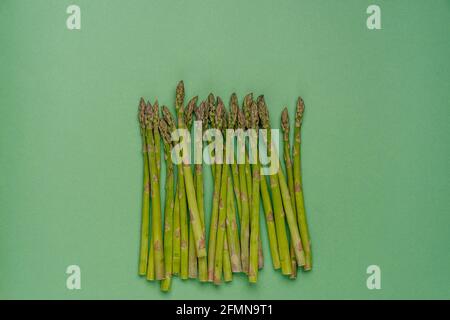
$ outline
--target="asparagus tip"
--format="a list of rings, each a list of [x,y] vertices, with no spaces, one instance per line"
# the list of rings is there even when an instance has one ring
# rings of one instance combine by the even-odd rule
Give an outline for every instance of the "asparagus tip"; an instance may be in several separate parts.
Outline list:
[[[270,126],[269,114],[265,100],[263,95],[260,95],[257,99],[257,111],[258,111],[261,124],[261,125],[264,129],[268,129]]]
[[[252,102],[250,109],[250,119],[251,127],[255,129],[258,128],[259,120],[259,114],[257,104],[254,102]]]
[[[289,123],[289,115],[287,107],[284,107],[283,111],[282,109],[281,120],[281,125],[284,135],[284,139],[287,140],[289,139],[289,132],[290,128]]]
[[[167,147],[171,145],[171,137],[168,124],[167,123],[164,119],[160,119],[159,124],[159,130],[161,134],[162,139],[164,143]]]
[[[258,106],[260,103],[265,103],[264,95],[262,94],[258,96],[257,101]]]
[[[156,129],[158,127],[159,117],[159,104],[157,99],[156,99],[153,105],[152,112],[152,114],[153,124]]]
[[[242,110],[240,109],[238,109],[237,118],[237,124],[238,128],[244,129],[245,127],[246,121],[245,116]]]
[[[253,102],[253,93],[251,92],[247,94],[244,98],[244,106],[246,107],[250,107],[252,102]]]
[[[202,101],[199,105],[194,108],[194,113],[197,119],[197,120],[202,121],[204,113],[204,111],[205,101]]]
[[[208,100],[208,104],[214,104],[215,98],[213,93],[209,93],[207,100]]]
[[[304,110],[305,108],[303,99],[300,97],[299,96],[297,101],[296,116],[296,126],[300,126],[302,121]]]
[[[190,129],[192,125],[193,118],[193,114],[196,108],[197,108],[197,104],[198,96],[195,96],[189,101],[184,113],[185,118],[185,122],[188,129]]]
[[[234,129],[236,126],[236,122],[238,114],[238,104],[237,97],[235,93],[233,93],[230,98],[230,110],[228,120],[228,127],[232,129]]]
[[[182,106],[185,96],[185,92],[184,83],[182,79],[178,84],[176,90],[176,104],[177,108],[181,106]]]
[[[169,109],[164,105],[163,107],[162,105],[162,111],[163,117],[169,128],[172,132],[175,128],[175,124],[174,119]]]
[[[145,109],[145,125],[147,129],[152,129],[153,125],[153,109],[151,104],[148,100]]]
[[[139,108],[138,117],[141,128],[141,129],[145,129],[145,113],[146,105],[145,101],[141,96],[139,104]]]
[[[215,120],[216,127],[220,130],[223,129],[225,120],[224,118],[225,114],[225,110],[224,105],[222,100],[218,95],[217,100],[217,104]]]

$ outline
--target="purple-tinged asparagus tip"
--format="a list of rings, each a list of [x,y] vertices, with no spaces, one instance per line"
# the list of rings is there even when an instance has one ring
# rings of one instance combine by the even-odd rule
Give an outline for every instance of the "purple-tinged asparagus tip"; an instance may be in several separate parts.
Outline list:
[[[184,101],[185,95],[184,81],[183,83],[182,79],[178,84],[176,90],[176,107],[178,108],[182,106]]]
[[[162,107],[162,114],[164,119],[168,126],[170,130],[171,131],[175,130],[175,122],[173,117],[169,109],[164,105]]]
[[[300,97],[298,97],[296,110],[296,114],[295,123],[297,127],[301,126],[303,115],[305,108],[303,99]]]

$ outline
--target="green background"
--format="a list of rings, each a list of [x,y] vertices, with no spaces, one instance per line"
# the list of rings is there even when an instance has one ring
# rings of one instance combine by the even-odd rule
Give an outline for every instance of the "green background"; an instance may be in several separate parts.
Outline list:
[[[144,1],[32,1],[2,0],[0,8],[0,299],[45,298],[58,299],[125,298],[129,299],[224,298],[325,299],[332,298],[450,298],[449,198],[450,1],[228,1],[208,0]],[[184,79],[188,96],[198,95],[203,99],[211,90],[225,99],[235,90],[241,98],[246,92],[264,93],[271,112],[273,126],[277,126],[282,107],[288,105],[292,117],[297,96],[302,95],[306,103],[303,136],[304,187],[314,255],[314,271],[300,274],[296,281],[289,281],[272,269],[264,227],[265,266],[256,285],[249,285],[243,276],[236,276],[232,283],[219,287],[175,279],[171,294],[161,294],[158,285],[137,277],[142,173],[141,147],[137,119],[137,107],[139,96],[173,106],[176,82]],[[382,30],[371,31],[366,28],[366,9],[372,2],[381,6]],[[81,266],[82,290],[66,290],[66,266],[73,264]],[[81,6],[81,31],[66,29],[66,7],[72,3]],[[366,267],[379,264],[382,273],[381,290],[366,289]],[[206,198],[211,196],[210,170],[206,171]]]

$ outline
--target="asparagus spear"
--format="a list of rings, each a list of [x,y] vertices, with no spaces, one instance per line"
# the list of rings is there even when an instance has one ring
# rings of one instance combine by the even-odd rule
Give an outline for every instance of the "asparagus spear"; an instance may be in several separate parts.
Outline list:
[[[294,158],[294,179],[295,201],[296,205],[298,222],[300,229],[300,233],[304,248],[305,254],[305,261],[304,270],[311,270],[312,266],[311,249],[310,241],[306,217],[304,203],[302,184],[301,167],[301,128],[304,110],[304,100],[299,96],[297,103],[296,115],[295,119],[294,140],[293,156]]]
[[[153,134],[153,129],[155,117],[151,106],[149,102],[145,111],[145,116],[147,132],[148,153],[150,172],[151,191],[152,209],[152,231],[154,255],[155,273],[155,277],[158,281],[165,277],[164,266],[164,260],[162,236],[162,223],[160,201],[159,178],[158,180],[156,163],[154,137]]]
[[[181,163],[177,165],[179,178],[179,185],[178,189],[179,193],[178,195],[180,204],[180,234],[181,242],[180,240],[181,254],[181,267],[180,278],[184,280],[189,278],[189,263],[188,242],[189,244],[188,235],[188,219],[187,210],[188,212],[185,184],[185,176],[183,166]],[[176,103],[175,108],[178,119],[178,128],[182,128],[181,124],[183,117],[183,106],[179,107],[179,102],[182,106],[184,99],[184,87],[183,90],[182,95],[178,93],[178,89],[179,85],[176,91]]]
[[[215,258],[216,252],[217,232],[218,226],[219,208],[219,204],[221,188],[221,180],[222,164],[216,163],[211,166],[211,168],[214,180],[214,187],[212,208],[211,215],[209,235],[208,262],[208,281],[214,281]],[[216,109],[213,101],[214,97],[211,93],[208,97],[208,116],[211,128],[218,128],[219,130],[216,120]]]
[[[205,224],[204,202],[203,189],[203,167],[201,163],[195,165],[195,175],[196,183],[195,181],[196,189],[197,201],[200,217],[203,227],[203,231],[206,235]],[[208,123],[208,117],[206,103],[202,102],[195,110],[197,120],[202,121],[202,130],[206,130]],[[207,258],[205,257],[199,257],[198,260],[198,264],[199,280],[202,282],[208,281]],[[197,137],[198,139],[202,139],[202,137]]]
[[[253,177],[252,186],[252,193],[250,221],[251,226],[250,243],[250,250],[249,277],[249,281],[253,283],[257,283],[258,271],[259,267],[258,262],[259,257],[258,253],[258,249],[260,245],[259,240],[260,235],[259,232],[259,226],[260,190],[260,166],[258,157],[256,157],[256,162],[252,166],[252,173]],[[251,111],[251,127],[257,131],[259,121],[258,110],[256,103],[253,102],[250,109]],[[250,146],[253,150],[251,151],[257,153],[258,143],[254,146]]]
[[[150,241],[148,253],[147,271],[146,275],[146,279],[150,281],[156,280],[155,279],[155,267],[154,246],[154,239],[153,232],[150,236]],[[150,157],[149,153],[150,151],[150,146],[147,138],[147,162],[149,162]],[[150,101],[148,104],[150,109],[153,110],[153,108],[150,104]],[[149,185],[150,183],[150,167],[149,169]]]
[[[145,102],[142,97],[140,100],[138,117],[140,125],[140,132],[142,140],[143,162],[143,183],[142,206],[141,231],[140,245],[139,268],[139,275],[146,275],[147,271],[148,252],[149,240],[149,216],[150,194],[149,167],[147,153],[146,131],[145,120],[145,110],[146,106]]]
[[[197,263],[197,259],[195,246],[195,242],[192,221],[190,221],[189,226],[189,278],[197,278],[198,272]],[[196,107],[195,103],[191,103],[187,105],[184,111],[184,115],[185,125],[190,135],[192,126],[193,116],[194,110]],[[194,179],[196,182],[195,172],[194,170]]]
[[[159,117],[159,107],[157,99],[152,107],[153,113],[153,129],[154,141],[155,149],[154,149],[156,164],[156,174],[159,182],[160,180],[160,162],[161,158],[160,149],[161,149],[160,144],[160,138],[159,133],[157,120]],[[147,276],[147,280],[155,280],[155,268],[154,263],[155,259],[154,254],[154,239],[152,233],[150,241],[152,245],[150,246],[149,255],[149,259]]]
[[[219,207],[218,224],[216,246],[215,252],[214,273],[214,283],[219,284],[221,283],[223,267],[223,253],[225,233],[226,228],[227,202],[227,193],[228,173],[229,167],[225,160],[222,165],[221,176],[220,196],[219,203]],[[222,101],[219,96],[217,98],[216,123],[218,128],[224,132],[226,124],[225,109]],[[224,154],[226,154],[226,143],[224,146]]]
[[[159,123],[159,129],[163,139],[164,149],[164,153],[166,164],[165,199],[164,218],[165,222],[164,231],[164,257],[166,278],[161,282],[161,290],[166,291],[170,290],[173,262],[173,227],[174,193],[174,168],[171,156],[171,148],[172,146],[170,133],[166,122],[161,119]]]
[[[292,163],[290,152],[291,148],[290,145],[290,141],[289,137],[290,133],[289,116],[287,108],[285,107],[282,112],[281,121],[281,125],[283,133],[283,152],[285,164],[287,174],[289,193],[291,198],[292,206],[295,215],[297,216],[296,211],[294,191],[294,181]],[[290,247],[291,261],[292,271],[291,278],[295,279],[297,274],[297,263],[295,257],[294,246],[291,240]]]
[[[245,173],[247,189],[248,198],[249,206],[249,237],[251,232],[250,227],[250,220],[252,204],[252,196],[253,192],[252,185],[253,181],[252,180],[252,174],[250,162],[249,155],[246,151],[244,154],[245,160]],[[250,110],[253,102],[253,93],[249,93],[244,97],[243,102],[242,108],[245,118],[245,124],[244,129],[251,129],[251,114]],[[261,260],[259,256],[258,258],[259,262]],[[258,250],[262,249],[259,246]],[[249,253],[250,256],[250,250]],[[249,255],[248,258],[249,260]],[[259,263],[258,266],[259,268]]]
[[[242,268],[245,273],[248,273],[249,261],[249,250],[250,246],[249,242],[250,236],[250,215],[249,196],[247,182],[248,181],[246,177],[247,173],[246,167],[247,165],[247,160],[246,163],[238,165],[239,173],[239,180],[241,188],[242,211],[241,216],[240,224],[241,228],[240,232],[241,244],[241,256]],[[238,128],[245,129],[245,118],[244,114],[242,110],[238,110]],[[245,144],[243,150],[237,150],[240,152],[246,153]]]
[[[205,234],[204,234],[196,199],[192,171],[189,163],[183,163],[184,180],[186,188],[186,194],[189,206],[190,216],[194,234],[197,257],[201,257],[206,256]],[[177,87],[176,94],[176,107],[178,114],[178,123],[180,128],[185,128],[184,124],[183,115],[184,108],[183,104],[185,92],[184,91],[184,85],[183,81],[180,81]],[[193,103],[195,105],[198,98],[194,97],[189,103],[189,104]]]
[[[179,272],[181,279],[188,279],[189,270],[188,269],[188,235],[187,212],[187,207],[185,186],[183,169],[181,164],[177,165],[178,174],[177,193],[174,212],[174,258],[174,273]],[[167,107],[163,106],[162,111],[164,119],[168,125],[170,132],[173,132],[176,128],[174,119],[171,113]],[[178,253],[180,258],[178,260]]]
[[[157,99],[152,107],[150,103],[148,104],[152,111],[153,132],[155,148],[156,172],[157,177],[160,182],[160,137],[158,128],[159,124],[158,122],[159,118],[159,107]],[[149,256],[147,268],[147,272],[146,279],[150,281],[155,280],[155,271],[154,240],[153,233],[150,238],[150,244],[149,252],[148,256]]]
[[[241,203],[239,177],[238,168],[236,162],[234,161],[230,164],[233,178],[229,175],[228,180],[227,203],[227,236],[229,251],[230,253],[232,272],[241,272],[242,270],[240,252],[240,247],[238,230],[236,218],[236,212],[234,204],[233,190],[234,188],[234,193],[238,207],[238,215],[241,216],[241,209],[242,211]],[[236,127],[238,108],[237,97],[235,93],[232,93],[230,100],[230,111],[228,114],[228,129],[235,129]],[[230,154],[230,159],[234,153],[234,149],[228,150]]]

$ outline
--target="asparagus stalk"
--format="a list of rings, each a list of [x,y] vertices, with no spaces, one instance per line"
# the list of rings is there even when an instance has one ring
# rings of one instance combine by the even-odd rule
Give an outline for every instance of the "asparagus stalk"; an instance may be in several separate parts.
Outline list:
[[[157,99],[152,107],[149,102],[149,106],[152,110],[153,132],[155,148],[156,172],[157,177],[160,182],[160,136],[158,128],[159,126],[159,107]],[[150,244],[149,252],[148,256],[149,256],[148,262],[146,279],[150,281],[155,280],[155,273],[154,238],[152,233],[150,240]]]
[[[186,196],[184,178],[184,174],[183,170],[180,170],[180,177],[179,181],[180,185],[179,190],[180,212],[180,219],[181,239],[180,243],[181,249],[181,267],[180,278],[184,280],[189,279],[189,233],[188,210]],[[183,187],[180,186],[183,184]]]
[[[249,281],[253,283],[257,283],[258,271],[259,267],[258,262],[259,257],[258,252],[260,246],[259,239],[260,236],[259,231],[259,226],[260,190],[260,166],[258,157],[256,157],[256,162],[252,166],[252,173],[253,177],[252,186],[252,193],[250,222],[251,226],[250,243],[250,250],[249,277]],[[257,129],[259,121],[258,110],[256,103],[253,102],[251,106],[251,125],[253,129]],[[258,146],[256,142],[256,146],[249,146],[253,149],[252,152],[257,152]]]
[[[293,150],[294,164],[294,182],[295,200],[297,212],[297,215],[301,238],[303,243],[305,254],[305,261],[304,270],[311,270],[312,266],[311,247],[305,211],[303,194],[301,168],[301,128],[304,110],[304,100],[299,96],[297,104],[294,133],[294,146]]]
[[[250,246],[249,242],[250,236],[250,215],[249,196],[247,182],[247,160],[246,163],[238,165],[239,173],[239,179],[241,190],[241,196],[242,210],[240,222],[241,253],[241,259],[243,272],[248,273],[249,263],[249,250]],[[238,128],[245,129],[245,118],[244,114],[242,110],[238,110],[238,116],[237,118]],[[238,150],[238,152],[241,152],[246,153],[245,145],[243,150]]]
[[[219,208],[218,224],[214,268],[214,284],[220,284],[222,279],[223,263],[223,256],[224,242],[226,227],[227,205],[227,195],[228,187],[227,189],[229,167],[225,160],[222,165]],[[217,99],[216,122],[218,128],[224,132],[226,123],[225,113],[225,109],[222,101],[219,96]],[[224,154],[226,154],[226,143],[224,146]]]
[[[165,222],[164,231],[164,257],[166,278],[161,282],[161,290],[166,291],[170,290],[171,281],[173,266],[173,227],[174,193],[174,169],[171,156],[171,148],[172,146],[170,133],[166,122],[161,119],[159,123],[159,129],[163,138],[164,150],[164,155],[166,163],[165,199],[164,218]]]
[[[287,108],[285,107],[282,112],[281,121],[281,125],[283,133],[283,151],[285,166],[287,174],[289,193],[291,198],[292,206],[295,215],[297,216],[296,211],[294,191],[294,179],[293,174],[292,161],[290,153],[291,148],[290,145],[290,141],[289,137],[290,133],[289,116]],[[297,263],[295,258],[294,245],[291,240],[290,247],[291,261],[292,271],[291,278],[295,279],[297,274]]]
[[[179,193],[178,195],[180,204],[180,234],[181,242],[180,240],[181,256],[181,265],[180,278],[184,280],[189,279],[189,246],[188,248],[189,241],[188,212],[185,184],[185,178],[183,166],[181,163],[177,165],[179,178],[179,185],[178,189]],[[178,97],[177,97],[175,106],[176,112],[178,119],[178,127],[181,128],[180,123],[181,121],[179,119],[183,117],[183,111],[178,105]],[[184,99],[184,92],[183,94],[183,101]],[[181,105],[183,102],[181,100]]]
[[[214,271],[214,283],[219,284],[221,283],[223,267],[223,254],[225,234],[226,222],[226,205],[227,189],[226,182],[227,184],[228,166],[224,165],[222,169],[221,186],[220,198],[219,203],[219,211],[218,224],[216,246],[215,254]]]
[[[242,211],[241,203],[239,177],[237,165],[235,161],[230,163],[233,179],[229,174],[228,180],[227,203],[227,237],[228,247],[230,254],[232,272],[242,272],[242,267],[241,262],[239,237],[236,216],[236,212],[234,204],[233,190],[234,188],[234,193],[238,207],[238,215],[241,216],[241,209]],[[236,127],[238,108],[237,97],[235,93],[232,93],[230,100],[230,111],[228,114],[228,129],[235,129]],[[235,150],[234,149],[228,150],[230,155],[230,162]]]
[[[184,178],[184,172],[181,164],[178,164],[178,178],[179,176],[178,196],[180,205],[180,245],[181,263],[180,278],[184,280],[188,279],[189,269],[188,239],[188,225],[187,206],[185,186]]]
[[[278,175],[282,172],[280,162],[278,165],[278,174],[270,175],[270,186],[272,193],[275,215],[275,223],[277,230],[278,243],[280,254],[281,270],[282,274],[288,275],[292,273],[292,268],[289,249],[289,244],[286,232],[286,227],[284,217],[285,212],[289,222],[288,209],[286,205],[283,201],[283,196],[280,184],[280,180]],[[272,151],[271,145],[272,143],[272,137],[270,131],[270,125],[269,112],[263,96],[258,96],[258,109],[262,128],[267,130],[267,140],[265,142],[270,156]],[[297,226],[290,223],[289,227],[291,234],[296,232]],[[290,203],[290,209],[289,213],[292,212],[292,203]],[[277,154],[275,158],[278,158]]]
[[[214,180],[214,187],[212,208],[211,215],[209,235],[208,260],[208,281],[214,281],[215,258],[216,254],[217,230],[218,228],[219,206],[221,187],[221,180],[222,164],[216,163],[211,166],[211,168]],[[216,120],[216,109],[212,100],[215,99],[211,93],[208,97],[208,115],[211,128],[218,128]]]
[[[151,191],[152,211],[152,231],[154,255],[155,273],[155,279],[160,280],[165,277],[164,266],[164,258],[162,236],[162,224],[160,200],[159,180],[157,174],[153,128],[156,119],[151,106],[149,102],[145,110],[145,114],[147,133],[148,152],[150,172]]]
[[[229,249],[227,237],[224,237],[223,259],[223,270],[224,282],[228,282],[232,281],[233,276],[232,275],[232,262],[231,262]]]
[[[142,140],[143,164],[143,183],[142,206],[141,229],[140,245],[139,268],[139,275],[146,275],[147,271],[148,252],[149,240],[149,216],[150,194],[149,167],[147,153],[146,131],[145,120],[145,110],[146,106],[145,102],[143,98],[140,99],[138,119],[140,124],[140,132]]]
[[[155,280],[155,266],[154,247],[154,240],[153,233],[150,237],[150,243],[149,247],[147,271],[146,278],[148,281],[152,281]]]
[[[291,279],[296,279],[297,277],[297,262],[295,254],[294,246],[291,240],[290,245],[290,250],[291,264],[292,272],[290,276],[288,277]]]
[[[195,192],[193,177],[190,165],[189,163],[183,163],[184,182],[185,182],[187,200],[188,200],[190,216],[194,234],[196,252],[198,257],[206,256],[205,234],[204,234],[197,203]],[[184,85],[183,81],[180,81],[177,87],[176,94],[176,107],[178,114],[178,123],[180,128],[184,128],[184,124],[183,115],[184,108],[183,104],[185,92],[184,91]],[[196,104],[198,98],[194,97],[189,103]]]
[[[175,200],[173,218],[173,275],[179,275],[181,271],[181,246],[180,215],[180,200],[178,195],[179,191],[178,184],[176,184],[175,196]]]
[[[197,258],[196,254],[194,234],[192,221],[190,221],[189,226],[189,278],[197,278],[198,274]],[[192,103],[187,105],[184,112],[185,125],[190,135],[190,133],[192,126],[194,108],[195,110],[196,106]],[[195,172],[194,170],[194,179],[196,182]]]
[[[241,272],[242,270],[240,255],[240,247],[236,217],[236,212],[234,204],[233,192],[232,181],[230,174],[228,177],[227,189],[228,188],[227,192],[226,223],[226,237],[228,246],[228,250],[230,255],[232,272]]]
[[[205,225],[205,221],[203,187],[203,167],[201,163],[195,165],[195,180],[197,201],[200,217],[202,223],[203,231],[206,235]],[[208,122],[206,104],[205,102],[202,102],[199,107],[195,109],[195,112],[197,120],[202,121],[202,129],[206,130]],[[199,280],[202,282],[208,281],[207,258],[205,257],[199,257],[198,260],[198,264]],[[202,139],[202,137],[197,137],[198,139]]]

